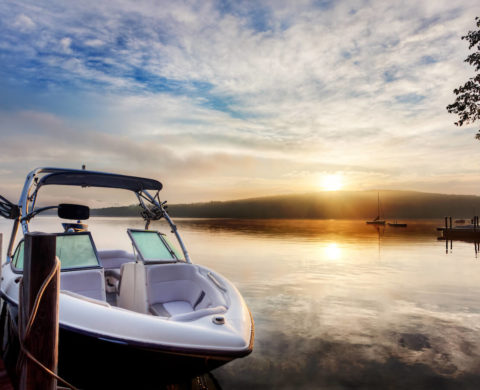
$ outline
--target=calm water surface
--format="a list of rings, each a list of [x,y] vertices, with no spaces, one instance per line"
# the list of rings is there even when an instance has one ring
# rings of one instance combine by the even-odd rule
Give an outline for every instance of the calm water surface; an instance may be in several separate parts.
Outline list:
[[[480,262],[473,243],[454,241],[452,245],[437,240],[436,226],[442,221],[408,221],[408,228],[376,228],[361,221],[316,220],[234,220],[182,219],[177,221],[193,261],[211,267],[231,280],[239,288],[251,310],[255,321],[255,344],[253,353],[249,357],[232,362],[212,373],[220,389],[344,389],[348,388],[383,389],[480,389]],[[137,219],[96,218],[90,222],[92,234],[99,249],[121,248],[130,249],[126,227],[143,227]],[[56,231],[59,224],[49,218],[41,218],[31,230]],[[10,227],[6,220],[0,220],[0,232],[4,233],[4,254]],[[152,227],[167,230],[161,222]]]

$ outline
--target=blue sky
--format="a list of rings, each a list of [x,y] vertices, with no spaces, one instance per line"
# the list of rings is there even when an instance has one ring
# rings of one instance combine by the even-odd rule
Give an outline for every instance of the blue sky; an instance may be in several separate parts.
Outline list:
[[[474,19],[479,10],[477,1],[371,1],[96,1],[0,2],[0,171],[3,193],[16,198],[26,173],[36,166],[81,167],[154,177],[164,182],[166,195],[172,202],[218,200],[285,193],[319,191],[325,175],[341,175],[345,189],[406,189],[434,192],[480,194],[480,144],[474,140],[476,126],[457,128],[452,124],[457,119],[444,108],[455,99],[452,90],[473,76],[473,69],[463,62],[469,51],[461,36],[475,28]]]

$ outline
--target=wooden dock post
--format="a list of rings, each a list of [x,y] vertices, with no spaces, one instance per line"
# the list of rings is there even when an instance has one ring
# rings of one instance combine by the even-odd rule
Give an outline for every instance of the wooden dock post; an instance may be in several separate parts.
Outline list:
[[[58,334],[59,328],[58,321],[60,277],[60,273],[58,268],[45,289],[29,333],[25,335],[26,330],[38,292],[56,265],[56,235],[37,233],[27,233],[25,237],[24,265],[22,299],[20,303],[22,321],[19,325],[24,341],[25,348],[40,362],[50,370],[56,373],[58,360]],[[56,389],[56,379],[49,374],[27,356],[23,354],[23,364],[21,368],[19,390],[30,390],[39,389],[52,390]]]
[[[13,390],[13,386],[11,385],[9,377],[5,367],[5,365],[2,359],[0,357],[0,389],[9,390]],[[0,234],[0,266],[1,264],[3,259],[2,254],[2,242],[3,236],[1,232]]]

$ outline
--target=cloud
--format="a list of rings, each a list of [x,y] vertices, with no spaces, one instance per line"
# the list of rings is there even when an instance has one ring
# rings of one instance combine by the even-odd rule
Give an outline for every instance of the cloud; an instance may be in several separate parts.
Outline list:
[[[16,17],[14,24],[12,25],[17,28],[21,31],[26,31],[34,29],[36,25],[35,24],[31,18],[23,14],[21,14]]]
[[[72,43],[72,39],[68,37],[67,37],[60,39],[60,47],[63,52],[68,54],[72,53],[71,45]]]
[[[198,2],[126,3],[79,2],[67,7],[60,2],[48,7],[40,3],[1,3],[1,15],[13,15],[12,22],[0,22],[2,64],[0,68],[1,82],[6,85],[0,102],[21,128],[26,127],[26,112],[50,114],[70,130],[62,135],[63,148],[70,151],[69,142],[76,142],[97,151],[93,140],[103,140],[105,148],[99,161],[106,167],[115,166],[121,151],[134,160],[137,168],[148,167],[149,162],[161,163],[172,171],[184,172],[185,162],[205,167],[203,174],[223,185],[229,181],[228,166],[237,175],[237,167],[247,160],[244,179],[259,183],[258,191],[284,187],[280,179],[285,172],[313,172],[300,178],[303,190],[314,188],[315,170],[322,172],[335,169],[349,173],[351,184],[382,177],[382,183],[419,186],[415,178],[427,171],[437,180],[436,188],[450,179],[452,167],[445,158],[459,162],[466,173],[477,163],[472,128],[456,130],[444,107],[453,100],[452,90],[467,78],[470,70],[462,61],[468,50],[459,37],[473,27],[474,1],[463,0],[459,3],[440,1],[433,6],[410,1],[395,5],[378,1],[304,2],[225,3],[213,1]],[[30,124],[31,136],[41,140],[49,133],[46,125],[37,130]],[[457,191],[476,192],[473,176],[472,181],[461,185]],[[20,148],[21,140],[8,136],[13,151]],[[226,166],[220,170],[216,159]]]
[[[99,47],[104,45],[106,43],[99,39],[89,39],[84,42],[86,46]]]

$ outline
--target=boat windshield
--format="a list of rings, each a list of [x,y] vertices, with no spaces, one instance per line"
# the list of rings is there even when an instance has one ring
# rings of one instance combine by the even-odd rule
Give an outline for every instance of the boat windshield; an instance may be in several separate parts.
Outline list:
[[[139,255],[142,261],[149,262],[174,262],[181,258],[180,257],[177,252],[169,242],[164,234],[157,231],[128,229],[128,233],[131,240],[136,251]]]
[[[56,238],[56,255],[60,261],[62,270],[84,268],[100,267],[97,254],[90,232],[84,232],[82,233],[66,233],[58,234]],[[23,269],[24,257],[24,241],[22,240],[18,246],[13,257],[13,266],[17,269]]]

